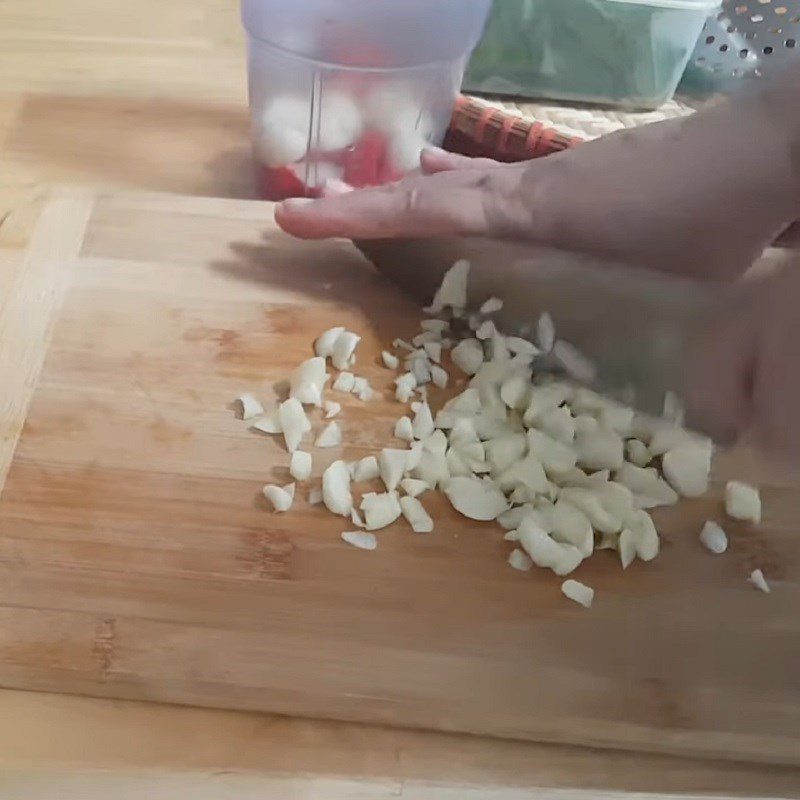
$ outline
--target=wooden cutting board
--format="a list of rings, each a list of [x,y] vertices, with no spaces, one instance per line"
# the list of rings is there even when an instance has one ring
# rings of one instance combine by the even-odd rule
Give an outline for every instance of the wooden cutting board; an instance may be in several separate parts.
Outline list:
[[[723,558],[706,554],[696,540],[704,519],[720,516],[720,482],[738,469],[734,459],[721,459],[711,495],[656,515],[665,541],[660,559],[622,571],[611,553],[602,553],[581,567],[577,576],[598,590],[590,612],[562,598],[557,577],[541,571],[521,575],[504,563],[510,548],[495,525],[466,522],[432,494],[424,498],[437,523],[433,535],[415,535],[401,522],[380,533],[377,552],[360,552],[341,543],[342,521],[308,504],[304,485],[290,514],[269,514],[259,495],[264,482],[288,480],[288,457],[279,440],[250,432],[231,410],[232,399],[248,389],[273,398],[273,385],[310,353],[314,336],[337,323],[363,334],[357,370],[386,396],[392,375],[378,364],[382,346],[417,329],[418,312],[347,243],[298,243],[276,231],[266,204],[159,196],[119,196],[61,192],[47,205],[25,256],[4,273],[13,285],[0,317],[3,494],[0,500],[0,686],[287,713],[634,749],[800,764],[800,495],[795,481],[764,477],[765,522],[756,530],[730,523],[731,549]],[[344,448],[315,452],[314,484],[333,457],[352,459],[392,443],[395,401],[343,399]],[[754,591],[744,579],[755,566],[763,568],[774,589],[769,597]]]

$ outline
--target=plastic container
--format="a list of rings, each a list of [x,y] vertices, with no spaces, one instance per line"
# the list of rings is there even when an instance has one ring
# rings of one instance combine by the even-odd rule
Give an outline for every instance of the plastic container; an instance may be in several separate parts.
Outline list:
[[[606,104],[632,108],[655,108],[672,97],[707,17],[719,7],[721,0],[502,0],[495,4],[482,42],[474,54],[467,71],[464,88],[477,92]]]
[[[447,129],[468,57],[479,39],[492,0],[260,0],[242,0],[242,19],[248,35],[248,73],[253,145],[258,166],[261,195],[270,200],[316,194],[328,179],[338,178],[358,187],[381,184],[396,179],[419,164],[419,154],[426,142],[439,143]]]

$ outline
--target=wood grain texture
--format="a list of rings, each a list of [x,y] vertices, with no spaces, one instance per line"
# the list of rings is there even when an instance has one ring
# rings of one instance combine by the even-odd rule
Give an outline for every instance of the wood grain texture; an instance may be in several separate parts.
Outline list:
[[[7,274],[8,283],[0,313],[0,372],[4,383],[0,409],[0,486],[4,482],[44,356],[48,348],[51,329],[70,281],[74,260],[82,241],[93,198],[86,192],[70,190],[56,193],[42,214],[36,234],[32,239],[18,268],[12,267]]]
[[[251,388],[274,397],[273,385],[308,354],[315,334],[336,323],[363,333],[358,369],[386,396],[369,404],[344,398],[345,448],[315,452],[315,477],[333,457],[354,458],[388,444],[400,406],[387,399],[392,375],[378,364],[379,351],[393,336],[411,333],[417,313],[347,243],[293,243],[271,227],[267,205],[202,199],[109,196],[95,200],[0,503],[0,683],[9,686],[306,715],[543,740],[798,764],[800,699],[795,671],[798,655],[797,486],[765,486],[766,521],[757,531],[731,525],[731,554],[720,560],[704,555],[695,537],[704,519],[719,513],[719,473],[713,494],[659,516],[665,544],[662,558],[622,573],[613,558],[596,557],[578,576],[596,587],[599,599],[590,614],[566,602],[551,574],[521,575],[507,568],[500,529],[462,520],[439,498],[425,498],[438,523],[433,536],[415,536],[401,523],[380,533],[379,551],[364,554],[341,544],[337,519],[307,504],[305,486],[291,514],[269,515],[258,495],[263,482],[287,479],[288,456],[276,440],[255,435],[229,410],[232,397]],[[61,225],[51,212],[32,242],[69,240],[70,217]],[[755,594],[743,578],[757,564],[775,586],[770,598]]]
[[[92,788],[105,798],[97,771],[116,788],[115,798],[129,785],[132,797],[152,800],[154,786],[174,786],[174,780],[187,780],[178,796],[196,799],[204,788],[216,790],[215,799],[227,788],[240,800],[245,787],[260,787],[261,799],[299,796],[306,800],[350,800],[360,789],[368,798],[422,796],[425,800],[463,798],[555,797],[588,800],[648,792],[648,797],[711,793],[718,796],[800,797],[797,769],[717,762],[617,751],[587,749],[247,713],[129,702],[105,702],[87,698],[0,691],[0,720],[14,720],[14,724],[0,725],[0,790],[15,798],[29,798],[32,786],[41,787],[47,776],[57,800],[72,800],[68,786],[80,800],[89,799]]]
[[[234,197],[254,196],[248,144],[243,54],[236,3],[213,0],[138,1],[134,15],[97,0],[7,0],[0,4],[0,232],[2,280],[20,265],[16,249],[26,246],[39,210],[39,200],[55,181]],[[262,797],[338,798],[355,796],[358,787],[366,786],[367,797],[402,795],[410,783],[422,787],[427,798],[503,797],[518,787],[525,797],[542,796],[541,787],[562,787],[573,797],[608,798],[608,792],[714,793],[729,796],[798,796],[800,779],[796,770],[638,755],[472,737],[373,728],[357,725],[139,703],[130,703],[0,690],[0,775],[29,770],[8,794],[28,800],[33,794],[32,779],[54,769],[114,770],[113,795],[120,797],[124,773],[155,774],[166,783],[176,774],[202,769],[201,781],[218,789],[227,772],[241,770],[262,777]],[[553,120],[570,125],[581,110],[551,109]],[[339,795],[318,775],[340,775]],[[64,800],[65,781],[58,775],[51,795]],[[149,783],[130,795],[153,800],[153,786]],[[767,477],[767,483],[782,485],[783,476]],[[84,785],[75,793],[83,800],[90,796]],[[6,298],[6,283],[1,283],[0,305]],[[110,792],[107,783],[98,790],[104,798]],[[391,777],[388,789],[379,776]],[[197,796],[188,788],[182,796]]]

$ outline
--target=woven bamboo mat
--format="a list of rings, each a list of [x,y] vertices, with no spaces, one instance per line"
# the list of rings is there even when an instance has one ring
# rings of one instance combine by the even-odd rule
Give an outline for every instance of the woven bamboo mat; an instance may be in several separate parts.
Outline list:
[[[588,106],[576,106],[536,103],[519,103],[483,97],[482,100],[509,113],[517,113],[522,117],[534,119],[546,126],[555,128],[565,134],[586,139],[595,138],[623,128],[628,128],[676,117],[685,116],[693,112],[699,106],[682,99],[674,99],[653,111],[634,112],[616,109],[605,109]]]
[[[655,110],[637,112],[618,109],[607,109],[586,105],[582,106],[548,103],[518,103],[506,99],[462,96],[458,99],[444,144],[447,149],[470,156],[481,156],[507,162],[521,161],[552,154],[618,130],[689,115],[701,104],[683,99],[674,99]]]

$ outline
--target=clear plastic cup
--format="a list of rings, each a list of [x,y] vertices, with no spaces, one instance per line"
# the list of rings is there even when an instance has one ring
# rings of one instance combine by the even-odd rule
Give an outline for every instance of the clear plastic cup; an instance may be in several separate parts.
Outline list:
[[[293,196],[314,196],[328,179],[337,178],[357,187],[386,183],[417,167],[421,150],[428,143],[440,143],[446,131],[468,58],[481,34],[492,0],[246,0],[242,0],[242,19],[248,35],[248,77],[253,147],[258,167],[260,193],[266,199],[277,200]]]

